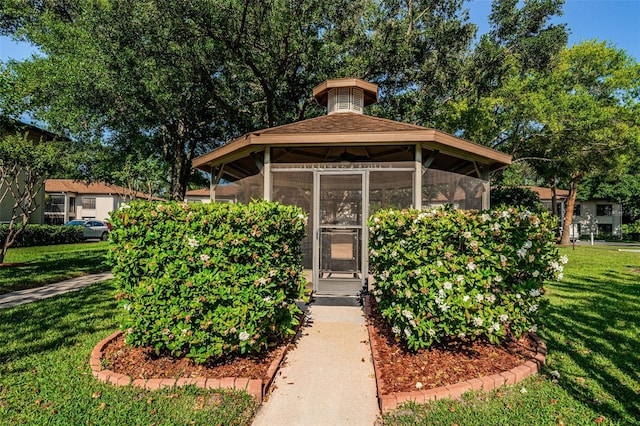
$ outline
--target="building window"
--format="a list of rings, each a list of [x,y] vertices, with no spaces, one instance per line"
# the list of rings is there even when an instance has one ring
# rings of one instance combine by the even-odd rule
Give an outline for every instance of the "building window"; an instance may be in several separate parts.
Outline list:
[[[45,212],[50,213],[64,213],[65,195],[49,195],[46,201]]]
[[[611,224],[598,224],[598,235],[605,236],[611,236],[611,235],[613,231],[613,225]]]
[[[612,216],[613,211],[612,204],[597,204],[596,207],[596,216]]]
[[[95,209],[96,207],[96,198],[94,197],[83,197],[82,200],[82,208],[85,209]]]
[[[70,197],[69,200],[69,212],[71,213],[75,213],[76,209],[76,197]]]
[[[581,216],[581,205],[579,204],[575,204],[574,207],[573,216]]]

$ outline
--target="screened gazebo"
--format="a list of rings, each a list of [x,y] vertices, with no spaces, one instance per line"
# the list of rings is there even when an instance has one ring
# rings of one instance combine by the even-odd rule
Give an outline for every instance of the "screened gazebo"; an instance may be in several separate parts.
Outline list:
[[[350,78],[325,81],[313,90],[314,99],[328,110],[328,115],[246,134],[194,160],[193,166],[211,174],[210,196],[213,202],[220,182],[234,182],[237,201],[248,202],[252,199],[265,199],[299,206],[309,214],[307,236],[303,242],[304,263],[317,294],[355,295],[366,284],[368,265],[366,220],[369,215],[383,208],[412,208],[423,209],[448,204],[464,209],[489,208],[489,173],[511,163],[511,156],[433,129],[365,115],[364,108],[377,101],[377,85],[358,79]]]

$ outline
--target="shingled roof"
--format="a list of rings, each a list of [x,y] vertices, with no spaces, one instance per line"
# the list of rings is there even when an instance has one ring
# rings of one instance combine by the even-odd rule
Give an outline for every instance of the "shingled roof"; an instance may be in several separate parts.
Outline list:
[[[70,179],[47,179],[45,182],[45,191],[53,193],[60,192],[71,192],[79,194],[101,194],[108,195],[112,194],[119,195],[125,194],[129,195],[131,192],[127,189],[123,187],[115,185],[110,185],[99,182],[95,182],[87,183],[82,181],[78,181]],[[147,199],[148,195],[138,191],[134,191],[135,198]]]

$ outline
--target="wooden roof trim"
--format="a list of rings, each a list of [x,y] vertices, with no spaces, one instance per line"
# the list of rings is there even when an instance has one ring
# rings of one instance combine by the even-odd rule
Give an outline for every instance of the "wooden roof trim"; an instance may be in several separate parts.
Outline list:
[[[358,78],[340,78],[336,79],[327,80],[315,87],[312,92],[314,99],[321,105],[327,107],[327,102],[329,89],[351,87],[356,87],[364,90],[365,106],[378,102],[378,85]]]
[[[379,145],[403,143],[420,143],[427,147],[437,148],[443,151],[453,151],[464,158],[470,158],[485,163],[493,161],[506,165],[511,164],[511,156],[481,145],[452,136],[434,129],[426,129],[407,132],[316,133],[302,134],[248,134],[225,145],[211,152],[193,160],[193,166],[197,168],[214,161],[225,157],[225,162],[232,161],[259,149],[246,149],[252,146],[300,146],[319,144],[326,146],[342,146],[346,144],[356,145]]]

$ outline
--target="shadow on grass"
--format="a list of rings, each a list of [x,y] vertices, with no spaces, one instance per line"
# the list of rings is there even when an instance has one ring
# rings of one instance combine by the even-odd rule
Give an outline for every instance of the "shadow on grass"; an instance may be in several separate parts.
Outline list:
[[[48,255],[23,265],[0,268],[0,294],[25,289],[38,287],[47,284],[78,276],[105,271],[109,269],[105,262],[104,251],[88,251],[80,253],[61,253],[57,255]]]
[[[0,341],[6,342],[0,346],[0,364],[9,363],[23,357],[45,352],[65,346],[69,347],[82,342],[86,335],[98,332],[110,332],[116,329],[115,315],[118,303],[113,298],[113,287],[110,281],[94,284],[82,290],[56,297],[7,309],[0,309]]]
[[[556,365],[566,367],[561,382],[564,389],[576,399],[615,422],[627,423],[632,419],[640,420],[640,336],[633,330],[640,321],[640,286],[629,283],[638,283],[640,276],[633,273],[607,271],[602,278],[580,277],[553,284],[554,296],[545,316],[541,321],[546,328],[542,334],[551,352],[556,352],[561,358]],[[585,381],[572,372],[571,361],[583,372]],[[589,380],[594,380],[602,390],[589,388]],[[579,299],[573,295],[582,295]]]

